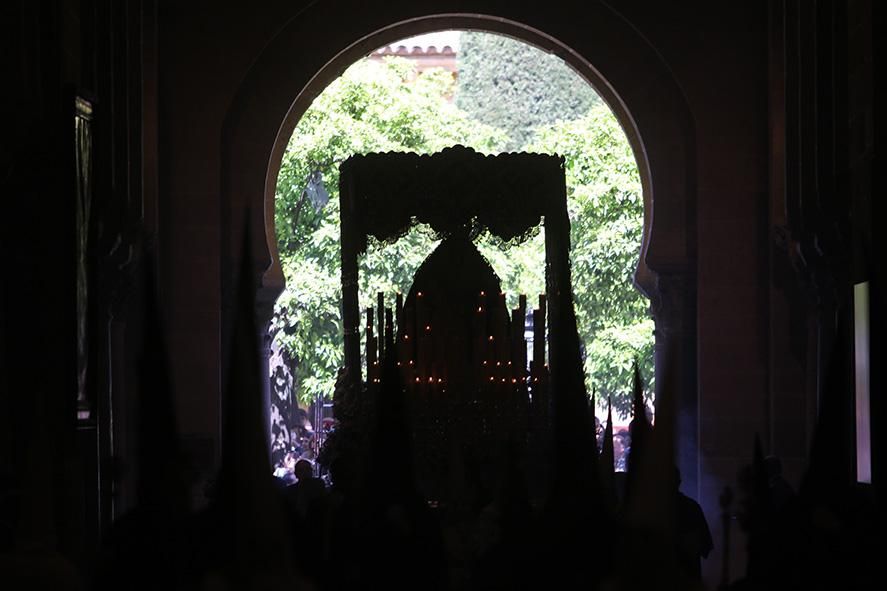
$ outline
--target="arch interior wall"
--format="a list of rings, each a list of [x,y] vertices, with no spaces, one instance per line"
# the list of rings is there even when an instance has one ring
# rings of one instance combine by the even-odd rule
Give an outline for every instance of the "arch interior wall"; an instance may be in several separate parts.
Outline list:
[[[0,386],[5,392],[61,392],[73,384],[73,272],[61,275],[58,290],[45,289],[46,278],[72,261],[70,190],[64,187],[68,142],[58,109],[72,84],[96,98],[97,140],[95,284],[91,390],[100,418],[95,431],[64,429],[66,405],[46,406],[54,475],[77,495],[58,495],[56,516],[69,549],[89,531],[92,540],[134,500],[136,470],[112,474],[111,456],[134,457],[139,341],[144,324],[137,271],[156,261],[181,440],[206,479],[220,458],[221,405],[237,263],[248,210],[259,317],[267,318],[283,283],[268,225],[279,160],[298,117],[321,89],[358,57],[405,36],[444,28],[480,28],[521,38],[560,55],[593,84],[621,119],[641,167],[646,207],[645,244],[638,282],[651,299],[656,320],[656,368],[674,367],[668,381],[678,394],[679,453],[685,489],[700,500],[717,541],[721,532],[717,496],[749,459],[755,434],[760,434],[767,451],[781,455],[790,481],[802,475],[821,388],[826,344],[837,334],[834,318],[847,317],[845,274],[874,282],[872,324],[883,327],[874,219],[883,219],[871,197],[884,181],[872,172],[883,157],[883,129],[876,126],[874,82],[884,76],[872,64],[884,16],[869,1],[818,9],[790,1],[717,4],[696,0],[675,5],[647,0],[527,3],[492,0],[366,3],[360,2],[158,3],[122,4],[101,0],[37,9],[26,2],[12,3],[16,18],[0,21],[13,51],[3,53],[13,63],[10,132],[13,165],[5,182],[21,199],[12,199],[1,225],[14,282],[3,282]],[[0,414],[10,441],[29,441],[22,417],[37,415],[30,405],[12,395]],[[873,393],[874,479],[883,478],[883,409]],[[714,582],[721,565],[719,554],[704,562],[708,582]],[[742,571],[742,542],[734,542],[732,571]],[[873,330],[872,359],[882,350],[884,330]],[[34,240],[32,220],[43,220],[46,240]],[[62,213],[57,219],[45,216],[47,205]],[[884,388],[879,376],[873,376],[872,392]],[[60,371],[46,373],[44,360]]]

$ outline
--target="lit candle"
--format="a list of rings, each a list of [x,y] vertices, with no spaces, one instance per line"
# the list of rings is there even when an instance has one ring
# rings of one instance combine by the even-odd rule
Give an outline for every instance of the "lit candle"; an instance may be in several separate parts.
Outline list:
[[[483,295],[478,296],[476,312],[472,321],[472,357],[476,367],[479,368],[479,363],[486,360],[486,345],[484,337],[486,330],[486,314]],[[479,369],[475,379],[480,380],[484,378],[483,374]]]
[[[423,292],[419,291],[416,293],[415,306],[415,330],[414,335],[417,340],[417,346],[421,346],[421,339],[418,338],[423,334],[423,328],[429,324],[428,310],[426,308],[426,304]]]
[[[404,366],[408,364],[409,359],[415,355],[414,347],[415,337],[414,332],[415,328],[413,310],[412,306],[403,309],[398,325],[398,331],[404,336],[398,344],[397,356]],[[404,373],[403,378],[404,382],[409,381],[410,377],[408,373]]]

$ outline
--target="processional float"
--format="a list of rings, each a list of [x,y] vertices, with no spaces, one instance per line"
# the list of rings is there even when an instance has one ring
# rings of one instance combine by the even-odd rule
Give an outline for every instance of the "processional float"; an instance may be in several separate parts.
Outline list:
[[[454,441],[487,450],[520,440],[535,428],[551,429],[553,447],[574,447],[576,436],[586,440],[589,431],[584,376],[572,297],[569,256],[570,242],[563,159],[557,156],[520,153],[486,156],[458,145],[433,155],[387,153],[352,156],[340,166],[341,258],[344,334],[344,358],[348,382],[336,395],[371,399],[380,386],[382,359],[392,356],[397,362],[402,389],[409,401],[413,437],[424,474],[417,474],[427,495],[438,496],[445,486],[439,479]],[[378,294],[376,308],[367,308],[365,329],[361,330],[358,263],[370,240],[391,244],[417,224],[425,224],[442,242],[418,269],[407,297],[397,294],[386,304],[384,294]],[[533,358],[528,361],[525,335],[526,296],[520,296],[518,307],[508,311],[498,278],[471,242],[484,232],[505,244],[518,244],[544,227],[546,289],[533,313]],[[360,405],[360,400],[336,400],[334,408]],[[582,461],[567,449],[557,461]],[[363,371],[361,333],[365,336],[363,355],[367,368]]]

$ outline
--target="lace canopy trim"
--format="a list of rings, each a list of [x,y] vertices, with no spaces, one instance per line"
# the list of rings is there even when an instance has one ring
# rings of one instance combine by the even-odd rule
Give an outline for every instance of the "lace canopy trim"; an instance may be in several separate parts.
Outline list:
[[[340,194],[350,196],[349,203],[342,203],[351,211],[341,213],[349,216],[358,252],[365,252],[368,236],[383,242],[394,242],[417,224],[427,224],[439,239],[461,234],[474,238],[486,231],[503,245],[521,243],[537,232],[544,215],[563,204],[565,189],[564,162],[562,157],[539,154],[514,153],[486,156],[462,146],[456,146],[432,155],[401,153],[376,153],[352,156],[341,165]]]

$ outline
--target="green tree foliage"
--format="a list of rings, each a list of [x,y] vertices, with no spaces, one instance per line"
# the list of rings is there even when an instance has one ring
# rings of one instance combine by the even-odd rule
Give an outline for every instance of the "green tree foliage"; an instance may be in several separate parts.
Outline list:
[[[600,98],[588,84],[562,60],[535,47],[507,37],[479,32],[462,32],[460,39],[460,49],[458,57],[459,77],[455,103],[475,120],[505,130],[509,137],[507,151],[519,150],[532,140],[535,128],[562,120],[572,120],[585,115],[592,106],[601,103]]]
[[[315,100],[295,129],[283,161],[278,180],[275,217],[280,254],[287,286],[278,302],[271,329],[296,363],[296,390],[302,403],[332,393],[337,369],[342,363],[342,326],[340,306],[338,164],[352,154],[391,150],[430,153],[458,143],[488,154],[503,151],[510,140],[503,131],[477,122],[446,98],[454,92],[452,77],[442,71],[429,71],[416,78],[410,63],[396,58],[385,62],[361,61],[350,68]],[[586,344],[586,368],[590,383],[602,397],[612,394],[617,411],[630,409],[631,363],[638,357],[645,375],[652,376],[652,322],[646,314],[646,300],[630,285],[641,242],[643,209],[637,169],[624,133],[605,105],[599,103],[579,119],[571,116],[539,128],[527,151],[562,154],[565,158],[572,236],[573,283],[581,336]],[[392,245],[371,245],[360,263],[361,307],[373,305],[376,291],[407,293],[414,272],[435,245],[428,232],[418,228]],[[542,234],[504,251],[488,239],[480,239],[478,247],[497,272],[513,307],[518,294],[529,294],[531,303],[544,288],[544,247]],[[331,199],[322,207],[305,190],[312,173],[320,172]]]

